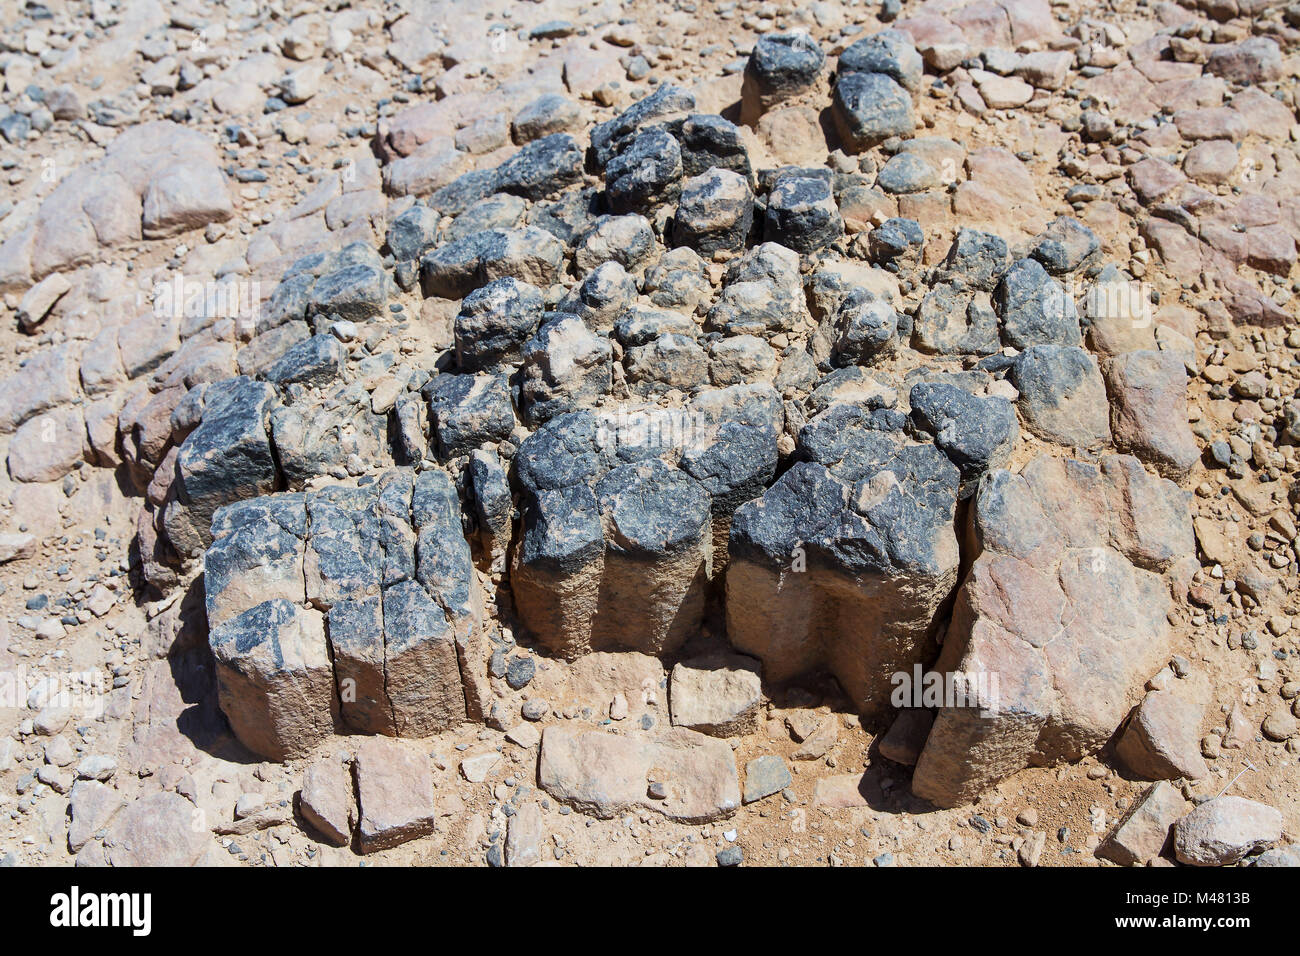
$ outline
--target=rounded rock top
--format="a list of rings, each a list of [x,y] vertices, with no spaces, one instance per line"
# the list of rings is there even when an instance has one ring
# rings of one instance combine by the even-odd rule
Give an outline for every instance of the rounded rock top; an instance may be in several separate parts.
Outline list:
[[[710,497],[701,485],[690,476],[659,458],[615,468],[596,484],[595,489],[602,515],[612,526],[611,543],[628,550],[661,554],[679,551],[692,545],[704,532],[710,519]]]
[[[825,64],[825,55],[816,41],[807,33],[795,31],[765,35],[756,42],[750,61],[750,67],[766,84],[775,90],[795,90],[805,88],[813,83],[820,74]]]

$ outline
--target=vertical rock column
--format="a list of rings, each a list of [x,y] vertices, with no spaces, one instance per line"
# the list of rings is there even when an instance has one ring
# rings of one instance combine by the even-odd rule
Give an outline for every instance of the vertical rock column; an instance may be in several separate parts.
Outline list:
[[[600,425],[592,413],[580,412],[558,416],[524,442],[516,458],[519,479],[525,490],[522,537],[514,556],[511,581],[516,607],[524,624],[551,652],[572,659],[595,650],[622,648],[655,655],[674,651],[700,626],[712,564],[711,499],[704,486],[683,470],[654,455],[659,446],[618,448],[618,431]],[[644,459],[610,469],[611,461],[624,456]]]
[[[693,478],[658,458],[613,469],[594,486],[607,543],[594,640],[600,645],[627,648],[654,655],[670,653],[682,645],[702,620],[706,590],[711,570],[712,548],[709,495]]]
[[[483,609],[469,545],[462,532],[459,500],[453,482],[444,471],[424,471],[415,477],[411,499],[411,521],[415,528],[415,582],[405,581],[388,588],[385,593],[385,618],[388,642],[388,679],[399,735],[420,737],[467,719],[481,719],[487,661],[482,632]]]
[[[537,491],[525,512],[524,529],[511,577],[517,612],[541,642],[551,651],[570,660],[593,650],[593,628],[604,570],[605,546],[597,502],[591,490],[584,484],[562,489]]]
[[[804,427],[799,439],[801,455],[813,460],[797,463],[761,497],[742,505],[733,517],[726,588],[729,637],[734,646],[763,660],[766,679],[781,682],[820,666],[830,670],[863,716],[879,716],[889,710],[893,675],[933,659],[935,622],[956,584],[959,556],[954,524],[959,471],[933,444],[909,444],[901,433],[883,430],[883,424],[841,413],[848,406],[834,406]]]
[[[351,731],[393,735],[392,709],[386,692],[384,633],[380,594],[383,551],[373,489],[334,485],[308,495],[309,536],[304,560],[307,598],[316,607],[325,612],[340,695],[342,721]]]
[[[334,680],[322,614],[278,598],[261,603],[215,627],[208,636],[216,662],[220,703],[237,738],[255,754],[275,761],[304,754],[334,731],[337,711]]]

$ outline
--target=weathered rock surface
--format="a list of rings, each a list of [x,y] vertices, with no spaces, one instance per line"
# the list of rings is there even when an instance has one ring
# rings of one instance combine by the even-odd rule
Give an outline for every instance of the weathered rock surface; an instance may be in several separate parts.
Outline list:
[[[598,731],[586,731],[553,725],[544,730],[538,770],[538,784],[553,798],[604,820],[634,807],[650,809],[676,821],[701,823],[726,817],[739,808],[741,800],[737,771],[730,747],[725,742],[678,727],[647,737],[622,737]],[[667,796],[653,800],[647,793],[651,783],[663,784]]]
[[[1022,766],[1076,759],[1100,749],[1116,728],[1140,684],[1166,658],[1169,592],[1160,575],[1193,552],[1191,529],[1181,492],[1170,482],[1150,477],[1133,458],[1109,456],[1100,465],[1043,457],[1031,461],[1018,476],[994,471],[979,488],[971,518],[981,551],[958,595],[937,670],[973,676],[979,689],[965,706],[941,708],[917,765],[912,784],[915,793],[945,807],[963,803]]]
[[[1168,842],[1171,828],[1183,813],[1186,801],[1172,784],[1162,781],[1150,787],[1134,801],[1132,806],[1096,850],[1097,857],[1125,866],[1143,865],[1160,855]]]
[[[1196,866],[1221,866],[1235,863],[1254,851],[1265,849],[1282,837],[1282,816],[1276,809],[1258,802],[1235,796],[1221,796],[1202,804],[1174,825],[1173,849],[1179,862]]]

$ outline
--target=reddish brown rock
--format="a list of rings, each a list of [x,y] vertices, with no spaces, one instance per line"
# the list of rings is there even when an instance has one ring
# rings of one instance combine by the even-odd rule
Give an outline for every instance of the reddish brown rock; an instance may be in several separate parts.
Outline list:
[[[304,819],[329,842],[337,846],[346,846],[350,841],[356,813],[352,779],[347,767],[340,760],[325,758],[312,763],[306,769],[300,794],[299,807]]]
[[[1134,801],[1132,806],[1097,849],[1096,856],[1127,867],[1144,864],[1159,856],[1168,842],[1171,827],[1182,814],[1186,802],[1180,792],[1168,782],[1160,781],[1149,788]]]
[[[1182,361],[1176,354],[1165,351],[1139,351],[1117,356],[1107,366],[1107,383],[1111,401],[1111,429],[1117,447],[1153,465],[1166,477],[1177,479],[1186,475],[1199,460],[1199,450],[1187,420],[1186,370]]]
[[[993,471],[982,483],[973,511],[973,531],[981,549],[959,593],[936,671],[966,675],[975,691],[941,708],[913,773],[913,792],[943,807],[966,803],[996,781],[1025,766],[1076,760],[1101,748],[1119,724],[1139,687],[1167,656],[1169,591],[1160,573],[1171,570],[1192,547],[1191,529],[1181,491],[1173,483],[1152,478],[1132,459],[1114,455],[1095,465],[1046,457],[1033,459],[1019,475]]]
[[[433,781],[428,760],[420,748],[383,737],[370,737],[362,740],[357,749],[354,767],[360,811],[358,835],[362,854],[403,844],[433,832],[437,816]]]
[[[1151,780],[1185,778],[1199,781],[1209,775],[1209,770],[1199,750],[1200,726],[1204,709],[1204,701],[1194,689],[1185,686],[1188,682],[1179,680],[1170,689],[1150,691],[1134,712],[1116,745],[1116,755],[1128,769],[1141,778]]]

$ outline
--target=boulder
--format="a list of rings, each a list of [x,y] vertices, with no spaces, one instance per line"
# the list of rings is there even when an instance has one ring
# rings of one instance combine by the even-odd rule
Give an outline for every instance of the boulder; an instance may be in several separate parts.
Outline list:
[[[1195,866],[1224,866],[1238,862],[1251,853],[1264,849],[1281,839],[1283,822],[1281,813],[1273,807],[1237,796],[1220,796],[1203,803],[1174,825],[1173,849],[1179,862]]]
[[[283,760],[303,754],[334,732],[338,708],[334,678],[322,614],[276,598],[264,601],[212,628],[209,640],[216,662],[220,705],[238,739],[252,752],[268,760]]]
[[[1132,457],[1108,456],[1098,465],[1046,457],[1035,458],[1017,475],[995,470],[982,481],[972,511],[972,532],[980,550],[958,595],[936,671],[959,676],[976,691],[940,709],[913,776],[913,792],[942,807],[963,804],[1023,766],[1072,761],[1099,750],[1112,735],[1145,679],[1167,658],[1169,583],[1160,577],[1192,554],[1190,523],[1182,493],[1173,483],[1150,477]]]

